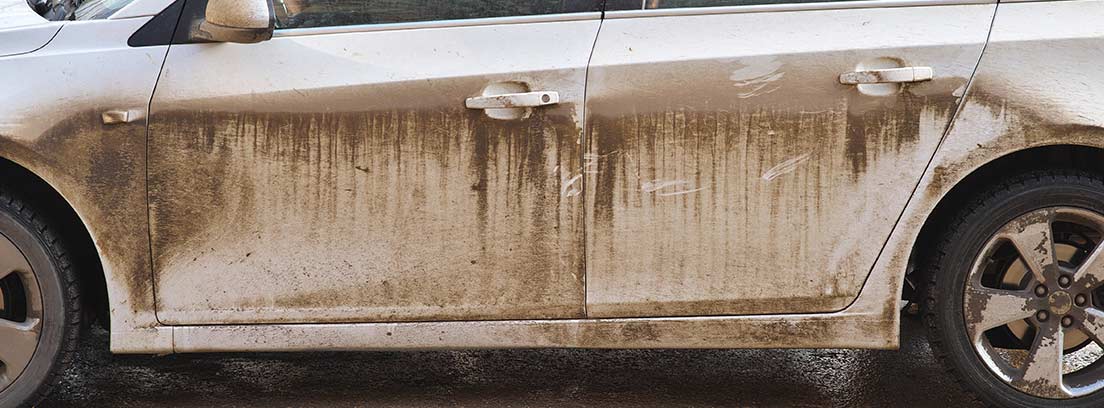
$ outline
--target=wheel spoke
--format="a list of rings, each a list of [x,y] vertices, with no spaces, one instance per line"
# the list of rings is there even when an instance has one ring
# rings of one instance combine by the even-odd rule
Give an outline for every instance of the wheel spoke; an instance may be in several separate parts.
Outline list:
[[[1058,265],[1056,261],[1052,229],[1052,223],[1055,212],[1050,209],[1044,209],[1027,214],[1011,222],[1001,231],[1000,235],[1012,242],[1026,265],[1039,282],[1046,282],[1044,272],[1057,272]]]
[[[1084,289],[1091,289],[1104,280],[1104,242],[1096,246],[1090,255],[1078,269],[1074,276],[1074,280],[1079,286],[1084,284]]]
[[[32,319],[22,323],[18,323],[6,320],[0,319],[0,339],[4,340],[0,346],[0,362],[4,362],[4,377],[11,380],[20,373],[29,362],[37,347],[41,319]]]
[[[1085,310],[1085,319],[1082,325],[1084,331],[1098,343],[1104,347],[1104,311],[1093,308],[1090,308]]]
[[[985,331],[1015,321],[1029,318],[1036,312],[1032,304],[1034,298],[1027,292],[990,289],[971,285],[966,291],[967,324],[972,340],[976,342],[981,338]]]
[[[1072,396],[1069,390],[1063,384],[1063,365],[1064,343],[1063,330],[1056,324],[1041,326],[1031,349],[1031,355],[1021,378],[1014,381],[1013,385],[1032,394],[1052,398],[1068,398]]]

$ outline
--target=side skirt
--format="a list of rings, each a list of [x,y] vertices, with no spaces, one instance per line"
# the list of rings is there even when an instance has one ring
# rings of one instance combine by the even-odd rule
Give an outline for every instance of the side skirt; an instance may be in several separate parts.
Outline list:
[[[898,320],[880,313],[862,314],[841,312],[832,314],[800,315],[621,319],[514,321],[329,324],[200,326],[173,326],[173,353],[413,350],[526,348],[847,348],[892,349],[898,347]]]

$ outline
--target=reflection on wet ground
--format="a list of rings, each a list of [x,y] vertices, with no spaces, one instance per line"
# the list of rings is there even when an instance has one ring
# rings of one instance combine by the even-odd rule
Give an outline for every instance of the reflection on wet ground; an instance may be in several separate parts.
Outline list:
[[[192,355],[161,357],[112,356],[93,347],[106,345],[105,333],[97,333],[94,344],[83,349],[79,365],[44,407],[83,406],[139,407],[150,406],[212,406],[229,407],[312,406],[576,406],[580,407],[659,406],[887,406],[905,404],[914,407],[969,407],[968,398],[932,357],[920,322],[905,318],[901,351],[841,350],[518,350],[496,351],[332,353],[233,355]]]

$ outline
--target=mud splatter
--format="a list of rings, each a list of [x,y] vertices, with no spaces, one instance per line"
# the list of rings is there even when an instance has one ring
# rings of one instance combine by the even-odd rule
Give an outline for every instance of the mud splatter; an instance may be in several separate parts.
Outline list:
[[[588,253],[588,312],[597,317],[674,316],[836,311],[855,299],[878,253],[879,245],[890,233],[894,220],[906,203],[913,185],[899,180],[918,180],[944,132],[957,102],[951,91],[965,82],[965,78],[949,78],[904,88],[890,97],[865,95],[854,89],[809,86],[806,82],[820,79],[821,74],[783,56],[766,62],[738,66],[735,74],[729,65],[713,61],[678,62],[667,66],[605,66],[591,70],[591,98],[589,102],[587,160],[593,161],[587,179]],[[754,98],[725,86],[669,80],[670,72],[707,81],[739,79],[752,90],[767,83]],[[637,92],[646,83],[650,93]],[[795,68],[778,75],[782,66]]]
[[[126,307],[131,314],[145,313],[152,309],[154,302],[151,275],[149,271],[148,241],[141,236],[148,233],[146,224],[134,220],[145,220],[145,138],[144,121],[121,126],[104,126],[98,111],[76,112],[59,121],[29,143],[24,139],[0,137],[0,149],[15,157],[34,160],[22,163],[40,171],[40,176],[54,184],[76,205],[96,241],[106,271],[112,271],[126,287],[126,293],[129,297]]]
[[[154,258],[162,319],[171,322],[199,322],[197,316],[222,322],[385,321],[581,317],[583,304],[580,175],[565,179],[547,169],[582,169],[577,127],[571,117],[537,111],[531,119],[515,122],[493,121],[478,111],[445,108],[441,110],[319,114],[184,112],[157,115],[152,127],[160,142],[151,148],[151,190]]]

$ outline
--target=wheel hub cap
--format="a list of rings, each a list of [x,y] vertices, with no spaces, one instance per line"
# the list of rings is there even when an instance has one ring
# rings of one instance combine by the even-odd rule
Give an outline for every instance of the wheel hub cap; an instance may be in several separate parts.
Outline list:
[[[1059,291],[1052,294],[1049,299],[1049,308],[1052,313],[1060,316],[1069,313],[1073,305],[1073,299],[1067,292]]]

